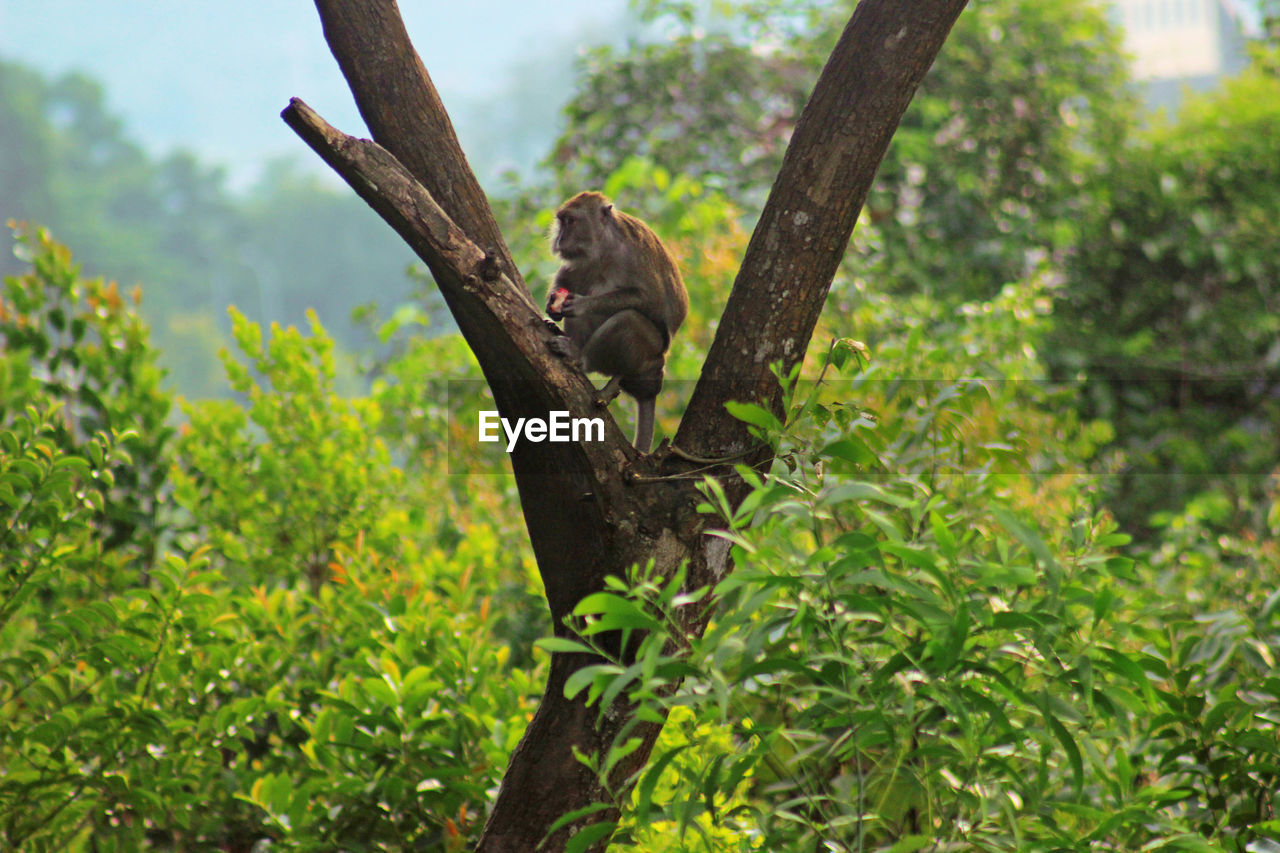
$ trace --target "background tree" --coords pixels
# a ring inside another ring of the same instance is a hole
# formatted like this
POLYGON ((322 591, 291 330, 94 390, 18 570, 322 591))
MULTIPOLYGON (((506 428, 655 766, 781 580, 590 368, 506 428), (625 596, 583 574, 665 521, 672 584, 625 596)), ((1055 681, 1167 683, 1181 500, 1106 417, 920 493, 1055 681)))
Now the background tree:
POLYGON ((105 551, 128 551, 133 571, 124 577, 105 574, 96 581, 108 589, 145 581, 154 563, 166 523, 161 517, 169 468, 168 447, 174 432, 168 420, 173 402, 162 387, 163 373, 150 343, 148 326, 139 318, 140 289, 124 294, 115 280, 81 279, 68 251, 41 229, 19 231, 16 257, 32 265, 28 274, 8 278, 0 309, 0 418, 7 421, 24 412, 34 401, 57 410, 57 415, 39 425, 67 455, 82 455, 103 442, 101 437, 117 435, 109 473, 96 485, 100 498, 90 507, 99 544, 105 551))
POLYGON ((1057 374, 1065 378, 1086 377, 1087 411, 1113 423, 1118 435, 1109 464, 1122 475, 1113 499, 1116 511, 1135 531, 1151 523, 1155 511, 1174 512, 1195 496, 1217 491, 1223 498, 1214 520, 1235 528, 1266 491, 1265 477, 1280 461, 1278 393, 1280 386, 1280 272, 1274 248, 1280 241, 1280 198, 1273 190, 1280 178, 1280 84, 1275 76, 1249 70, 1216 93, 1188 97, 1176 119, 1158 118, 1121 151, 1095 184, 1095 203, 1086 208, 1078 250, 1072 256, 1062 312, 1065 322, 1050 350, 1057 374))
MULTIPOLYGON (((1051 256, 1059 261, 1077 245, 1075 226, 1091 202, 1083 186, 1118 152, 1138 105, 1126 82, 1125 61, 1103 4, 1076 0, 1014 0, 975 7, 960 19, 938 62, 923 81, 880 168, 866 208, 873 237, 861 243, 858 259, 864 270, 905 293, 929 292, 957 301, 991 296, 1051 256)), ((644 156, 670 172, 719 187, 739 201, 761 199, 771 183, 807 93, 853 3, 719 4, 720 15, 696 16, 690 3, 647 3, 647 16, 658 26, 679 33, 671 41, 633 43, 625 52, 600 48, 585 57, 583 86, 566 109, 569 123, 550 160, 562 187, 600 184, 631 156, 644 156)))
MULTIPOLYGON (((1188 500, 1223 486, 1221 522, 1241 513, 1243 490, 1260 496, 1265 473, 1280 460, 1270 412, 1271 270, 1251 246, 1267 245, 1270 219, 1273 151, 1257 149, 1275 135, 1271 115, 1245 104, 1271 103, 1273 93, 1255 71, 1217 95, 1193 97, 1178 116, 1138 131, 1142 109, 1104 5, 1076 0, 1044 3, 1010 1, 977 6, 959 20, 938 64, 926 76, 878 172, 854 253, 858 267, 835 288, 853 300, 873 292, 928 293, 955 304, 991 297, 1039 270, 1061 283, 1045 295, 1060 302, 1058 332, 1045 347, 1054 378, 1083 382, 1084 414, 1119 432, 1093 471, 1119 474, 1109 501, 1135 532, 1176 515, 1188 500)), ((671 45, 636 43, 622 53, 605 49, 587 56, 585 86, 569 107, 570 122, 551 161, 562 181, 600 180, 623 164, 627 145, 634 145, 663 169, 722 187, 738 199, 758 197, 767 185, 768 166, 789 131, 794 100, 762 97, 756 77, 766 67, 778 92, 801 90, 833 35, 833 13, 817 4, 721 4, 719 18, 696 11, 696 3, 647 3, 649 18, 680 35, 671 45), (757 167, 729 169, 735 154, 758 158, 757 167), (763 56, 753 67, 742 59, 753 52, 763 56), (729 96, 708 99, 700 93, 721 90, 729 96)), ((856 334, 875 346, 878 330, 849 330, 833 312, 825 326, 834 334, 856 334)), ((1260 69, 1267 66, 1266 40, 1256 47, 1260 69)))
MULTIPOLYGON (((112 275, 127 289, 145 280, 150 286, 144 312, 155 331, 170 383, 189 396, 204 397, 222 387, 215 356, 231 332, 224 310, 232 302, 258 321, 305 324, 307 307, 319 311, 348 350, 372 343, 364 327, 349 320, 351 309, 375 296, 399 302, 411 292, 403 274, 413 257, 361 203, 281 164, 270 165, 256 185, 244 194, 231 192, 223 169, 208 166, 184 151, 156 159, 135 142, 109 108, 99 83, 79 74, 50 80, 15 63, 0 62, 0 221, 12 218, 46 224, 74 249, 88 275, 112 275), (298 225, 318 217, 328 222, 329 238, 317 241, 312 231, 298 225), (367 288, 351 289, 351 281, 367 282, 367 288)), ((6 253, 0 257, 0 275, 19 272, 22 263, 6 253)))

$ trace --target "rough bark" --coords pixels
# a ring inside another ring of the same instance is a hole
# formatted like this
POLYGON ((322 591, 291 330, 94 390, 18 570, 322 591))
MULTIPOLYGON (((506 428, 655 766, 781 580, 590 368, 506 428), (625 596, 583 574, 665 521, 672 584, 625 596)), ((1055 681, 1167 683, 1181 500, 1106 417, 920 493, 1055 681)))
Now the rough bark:
MULTIPOLYGON (((748 433, 723 408, 726 400, 772 400, 778 390, 769 363, 797 364, 803 354, 880 158, 910 98, 966 0, 863 0, 849 23, 805 110, 752 240, 703 372, 676 438, 677 446, 705 457, 751 451, 748 433)), ((393 0, 315 0, 329 41, 376 142, 356 139, 336 131, 295 98, 284 119, 396 229, 428 264, 505 417, 545 416, 552 409, 595 415, 592 387, 579 370, 549 352, 550 332, 521 280, 427 73, 410 44, 393 0)), ((521 442, 510 458, 557 633, 566 633, 562 620, 586 593, 601 589, 604 577, 651 558, 660 571, 671 572, 687 561, 691 587, 713 584, 730 569, 725 541, 705 535, 687 460, 665 448, 642 458, 609 419, 606 441, 581 445, 521 442)), ((573 748, 601 755, 629 719, 621 703, 604 716, 563 695, 564 680, 586 660, 558 653, 540 707, 512 758, 478 849, 484 851, 533 851, 559 816, 599 801, 612 806, 585 822, 617 818, 618 804, 610 799, 646 761, 661 726, 649 723, 629 732, 644 743, 614 770, 607 789, 575 759, 573 748)), ((543 849, 561 850, 576 826, 556 831, 543 849)), ((707 615, 703 608, 688 608, 691 629, 699 631, 707 615)), ((741 496, 743 485, 725 473, 729 493, 741 496)), ((758 449, 752 462, 768 462, 768 450, 758 449)))

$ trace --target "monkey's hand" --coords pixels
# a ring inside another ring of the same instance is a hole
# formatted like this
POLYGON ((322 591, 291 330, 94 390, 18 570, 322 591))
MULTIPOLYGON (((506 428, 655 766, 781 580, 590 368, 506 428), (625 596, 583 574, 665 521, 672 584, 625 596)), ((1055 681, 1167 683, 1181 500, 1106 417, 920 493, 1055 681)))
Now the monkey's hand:
POLYGON ((568 309, 573 297, 571 292, 562 287, 554 289, 548 296, 546 312, 553 320, 560 320, 566 316, 572 316, 568 309))
POLYGON ((558 307, 559 313, 565 318, 584 316, 592 297, 572 294, 567 292, 558 307))

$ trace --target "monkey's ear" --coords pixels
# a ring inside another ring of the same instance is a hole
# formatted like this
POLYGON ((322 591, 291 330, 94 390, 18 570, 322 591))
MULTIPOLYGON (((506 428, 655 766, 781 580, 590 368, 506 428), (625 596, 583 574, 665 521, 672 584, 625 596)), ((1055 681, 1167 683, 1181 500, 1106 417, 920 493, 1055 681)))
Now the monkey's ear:
POLYGON ((614 206, 610 203, 602 206, 602 212, 605 218, 610 217, 614 206))

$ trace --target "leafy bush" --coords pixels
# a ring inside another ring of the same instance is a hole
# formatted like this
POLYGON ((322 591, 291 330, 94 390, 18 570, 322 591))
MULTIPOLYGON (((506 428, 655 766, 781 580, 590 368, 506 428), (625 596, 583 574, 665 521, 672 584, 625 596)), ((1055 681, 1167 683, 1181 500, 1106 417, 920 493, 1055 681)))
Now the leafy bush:
POLYGON ((112 468, 112 484, 104 490, 95 520, 105 549, 125 548, 140 556, 133 570, 147 572, 167 524, 160 513, 169 464, 167 454, 173 431, 167 420, 173 403, 162 385, 163 375, 148 339, 148 328, 139 315, 140 291, 125 298, 114 281, 81 278, 68 250, 54 242, 46 230, 13 225, 17 255, 31 266, 26 273, 5 279, 0 308, 0 423, 22 412, 27 405, 57 406, 57 419, 48 423, 59 447, 75 454, 101 433, 118 433, 124 460, 112 468))
POLYGON ((1258 523, 1239 511, 1261 505, 1265 477, 1280 461, 1274 430, 1280 419, 1280 262, 1274 248, 1280 241, 1280 200, 1273 189, 1280 180, 1280 80, 1251 70, 1214 93, 1190 98, 1175 120, 1157 120, 1103 174, 1097 205, 1089 209, 1081 244, 1064 291, 1063 322, 1049 352, 1056 374, 1067 380, 1087 378, 1080 404, 1114 423, 1118 438, 1111 467, 1121 474, 1111 503, 1133 533, 1150 536, 1153 512, 1180 512, 1184 503, 1205 492, 1220 492, 1238 508, 1222 529, 1258 523))
MULTIPOLYGON (((400 489, 400 475, 378 435, 380 411, 372 401, 339 397, 335 390, 336 368, 332 342, 312 314, 313 337, 304 337, 295 328, 278 329, 265 344, 259 327, 232 310, 233 336, 251 364, 246 368, 224 352, 224 362, 233 390, 247 397, 248 407, 232 401, 212 401, 185 408, 189 419, 179 450, 181 465, 175 477, 176 499, 216 536, 211 542, 230 564, 245 569, 251 582, 290 583, 305 576, 316 593, 327 578, 337 543, 354 543, 355 536, 383 537, 387 506, 400 489), (261 387, 254 377, 263 376, 269 387, 261 387)), ((377 549, 395 549, 394 534, 377 540, 377 549)))
MULTIPOLYGON (((1151 435, 1179 434, 1151 455, 1193 473, 1226 472, 1236 450, 1256 474, 1275 464, 1266 438, 1274 317, 1263 247, 1275 217, 1266 174, 1274 82, 1250 77, 1219 102, 1199 101, 1177 125, 1156 125, 1106 185, 1071 192, 1122 123, 1110 98, 1074 100, 1115 73, 1105 38, 1068 60, 1069 81, 1033 73, 1007 98, 1022 35, 1056 28, 1055 51, 1077 47, 1096 9, 1022 2, 980 9, 956 34, 961 79, 932 76, 870 203, 877 228, 858 229, 856 255, 877 262, 836 279, 820 334, 837 340, 827 364, 789 381, 789 419, 746 405, 734 409, 778 449, 777 464, 735 509, 709 480, 704 501, 740 568, 712 591, 638 571, 578 606, 582 644, 617 628, 645 634, 634 659, 608 661, 575 675, 568 688, 602 703, 623 693, 669 724, 634 788, 615 843, 643 850, 1264 850, 1278 838, 1280 500, 1272 478, 1220 479, 1164 502, 1103 503, 1105 491, 1082 472, 1115 433, 1135 457, 1151 435), (1226 333, 1253 381, 1231 377, 1228 403, 1201 397, 1128 420, 1148 397, 1083 397, 1047 385, 1045 360, 1076 375, 1081 338, 1120 358, 1184 371, 1188 358, 1216 366, 1214 339, 1226 333), (684 630, 684 605, 703 594, 717 597, 714 622, 700 639, 684 630), (959 127, 947 93, 977 74, 988 87, 959 127), (1096 323, 1085 337, 1050 312, 1056 305, 1096 323), (1125 517, 1151 522, 1140 548, 1125 517), (1088 121, 1083 145, 1068 118, 1088 121), (983 77, 992 50, 1008 54, 983 77)), ((323 328, 261 330, 235 313, 230 400, 188 405, 177 442, 144 324, 112 283, 81 280, 67 252, 41 231, 21 230, 18 248, 31 268, 5 283, 0 329, 0 847, 27 850, 459 850, 471 844, 546 674, 531 638, 550 633, 513 486, 500 460, 469 449, 467 419, 487 394, 457 337, 420 335, 427 312, 401 307, 383 329, 387 340, 414 333, 380 368, 368 397, 344 393, 343 366, 323 328)), ((620 161, 599 175, 605 190, 650 219, 673 245, 693 286, 693 310, 668 362, 672 377, 694 376, 745 239, 739 208, 715 191, 717 176, 671 166, 656 143, 649 158, 620 161)), ((551 207, 532 196, 511 203, 535 288, 556 265, 541 244, 551 207)), ((660 50, 638 56, 623 89, 669 59, 660 50)), ((602 775, 634 744, 624 737, 609 754, 582 759, 602 775)), ((727 104, 734 119, 786 104, 727 104)), ((681 399, 676 381, 663 396, 669 425, 681 399)), ((765 76, 804 70, 781 60, 765 76)), ((750 175, 777 151, 759 150, 750 175)))
POLYGON ((280 329, 265 343, 256 328, 237 316, 235 329, 250 366, 226 357, 232 384, 248 402, 192 405, 180 442, 158 442, 153 465, 173 474, 174 490, 148 496, 174 523, 154 537, 140 527, 118 544, 103 532, 110 503, 131 501, 137 480, 122 490, 118 472, 135 465, 132 448, 151 449, 144 431, 118 431, 118 423, 152 426, 144 416, 159 409, 143 370, 154 358, 132 305, 103 302, 110 286, 78 279, 63 249, 41 234, 33 272, 8 282, 4 329, 25 333, 6 360, 9 376, 0 443, 0 748, 0 846, 14 850, 270 849, 462 849, 474 841, 502 769, 530 716, 542 679, 542 658, 531 659, 527 625, 495 602, 539 605, 530 560, 483 512, 457 514, 469 535, 426 520, 451 514, 426 481, 410 488, 378 435, 383 414, 375 401, 339 397, 331 342, 318 327, 313 337, 280 329), (46 291, 91 315, 80 338, 38 350, 57 303, 46 291), (73 356, 84 374, 42 372, 42 364, 73 356), (20 374, 17 357, 35 352, 49 358, 20 374), (96 420, 65 414, 84 399, 96 420), (149 563, 149 546, 172 549, 149 563))
MULTIPOLYGON (((566 687, 603 704, 626 694, 649 715, 673 714, 684 736, 667 732, 637 781, 617 842, 649 850, 660 827, 669 850, 1053 850, 1076 849, 1244 850, 1253 840, 1280 838, 1275 812, 1280 753, 1274 661, 1280 650, 1277 596, 1264 594, 1278 566, 1274 542, 1192 547, 1199 529, 1190 519, 1157 559, 1143 561, 1106 511, 1098 512, 1077 466, 1093 431, 1047 409, 1055 400, 1040 383, 1002 381, 1039 375, 1033 349, 1048 329, 1044 294, 1028 287, 961 310, 968 333, 991 348, 937 330, 956 321, 921 298, 904 307, 871 298, 865 309, 886 332, 868 365, 839 356, 854 373, 852 395, 820 385, 777 441, 782 460, 768 478, 739 470, 756 488, 736 510, 708 480, 703 511, 718 514, 738 569, 714 588, 716 615, 700 639, 682 629, 682 606, 703 594, 641 572, 577 607, 584 644, 606 629, 647 633, 633 660, 614 660, 579 672, 566 687), (873 381, 925 370, 933 381, 873 381), (998 373, 984 355, 1001 354, 998 373)), ((626 732, 596 766, 605 769, 630 748, 626 732)), ((767 411, 741 409, 749 423, 768 423, 767 411)))

